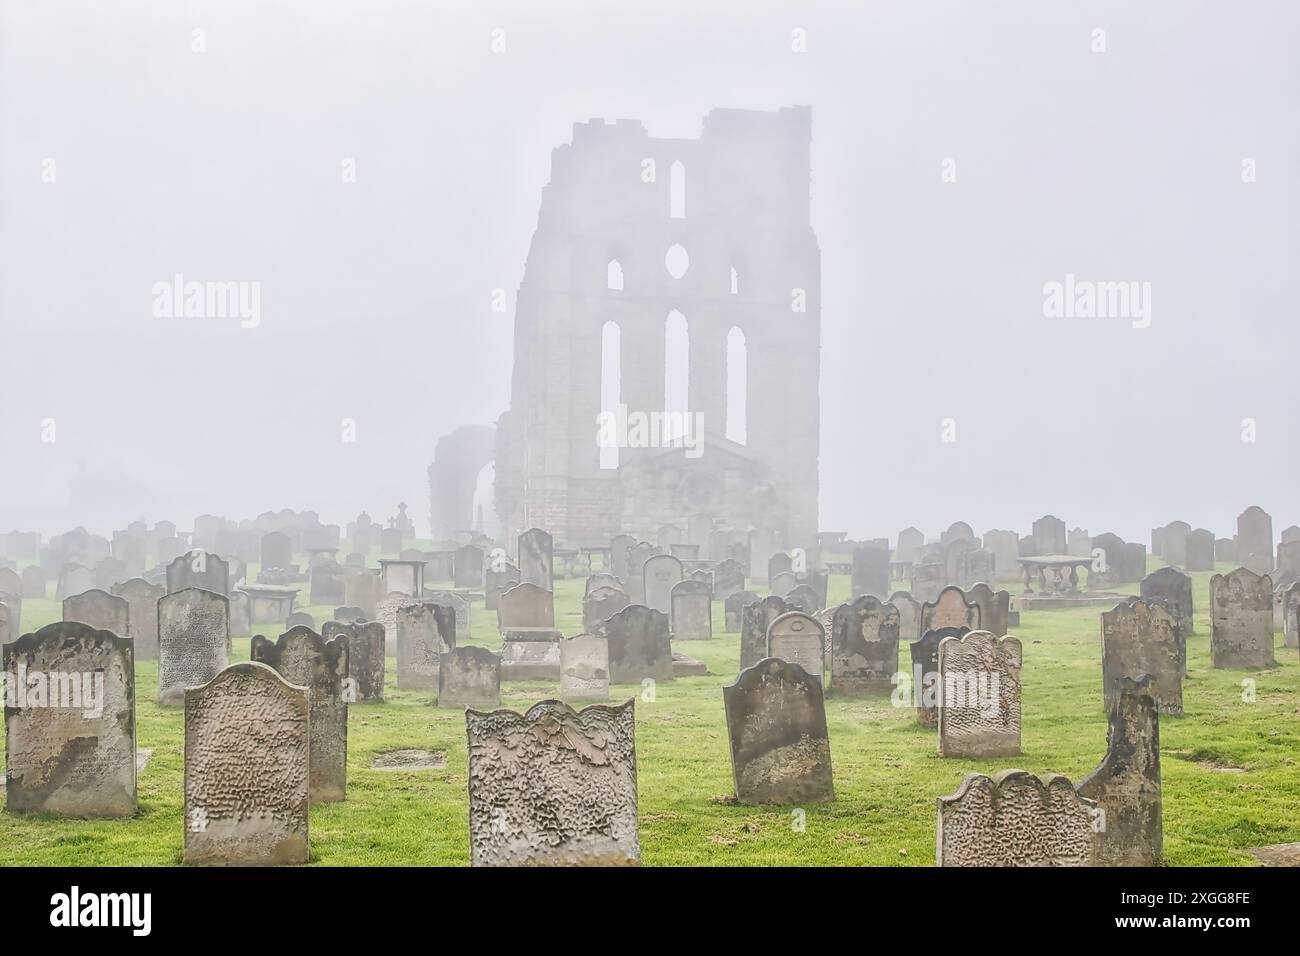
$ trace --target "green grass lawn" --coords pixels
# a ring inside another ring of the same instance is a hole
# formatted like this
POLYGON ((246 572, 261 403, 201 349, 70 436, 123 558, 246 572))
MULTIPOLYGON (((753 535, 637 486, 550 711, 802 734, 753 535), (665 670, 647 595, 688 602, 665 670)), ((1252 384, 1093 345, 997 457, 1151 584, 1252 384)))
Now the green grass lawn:
MULTIPOLYGON (((827 699, 836 801, 798 808, 735 806, 721 689, 735 678, 739 635, 723 634, 722 605, 715 601, 714 641, 676 644, 676 648, 708 663, 711 675, 659 684, 654 701, 642 700, 641 687, 614 687, 612 700, 636 696, 641 855, 645 865, 933 865, 937 797, 954 791, 966 773, 1015 766, 1038 773, 1060 772, 1077 781, 1100 761, 1107 736, 1100 681, 1099 609, 1025 611, 1013 633, 1023 641, 1023 755, 1009 760, 952 760, 936 756, 936 732, 918 727, 910 709, 894 708, 887 699, 827 699)), ((1245 848, 1300 840, 1300 663, 1296 650, 1278 646, 1279 667, 1265 672, 1214 671, 1209 662, 1208 573, 1195 575, 1196 633, 1189 641, 1189 675, 1184 686, 1185 715, 1161 718, 1165 856, 1170 865, 1254 865, 1245 848), (1243 701, 1243 679, 1256 681, 1254 702, 1243 701)), ((348 800, 311 809, 311 862, 321 865, 468 865, 466 741, 462 712, 433 708, 434 694, 395 690, 395 661, 389 657, 386 704, 351 706, 348 800), (411 748, 446 751, 447 769, 394 772, 369 769, 377 752, 411 748)), ((155 663, 137 664, 138 745, 154 752, 139 780, 139 814, 132 820, 88 821, 0 813, 0 865, 174 865, 182 856, 183 717, 180 710, 157 708, 155 663)), ((557 625, 567 634, 580 632, 582 580, 557 581, 557 625)), ((521 710, 559 690, 541 682, 506 685, 502 706, 521 710)), ((473 643, 496 648, 495 616, 477 603, 472 612, 473 643)), ((25 632, 61 618, 54 601, 24 601, 25 632)), ((848 577, 831 578, 831 602, 848 598, 848 577)), ((248 659, 249 639, 235 639, 235 659, 248 659)), ((307 607, 319 624, 331 616, 331 608, 307 607)), ((903 641, 899 669, 910 670, 910 655, 903 641)))

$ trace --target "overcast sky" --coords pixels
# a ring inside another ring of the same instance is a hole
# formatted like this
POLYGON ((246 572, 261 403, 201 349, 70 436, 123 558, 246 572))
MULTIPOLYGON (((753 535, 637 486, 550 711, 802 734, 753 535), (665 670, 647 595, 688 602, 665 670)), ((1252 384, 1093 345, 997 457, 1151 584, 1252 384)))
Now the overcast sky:
POLYGON ((343 524, 362 509, 386 519, 401 498, 427 534, 427 468, 438 437, 463 424, 492 423, 509 404, 513 302, 554 149, 586 118, 639 118, 653 136, 696 136, 709 109, 812 106, 812 217, 822 250, 821 527, 890 538, 911 523, 933 535, 953 521, 1021 530, 1049 510, 1074 525, 1145 541, 1150 526, 1180 518, 1225 536, 1246 504, 1262 504, 1281 527, 1300 522, 1296 287, 1300 3, 1277 2, 721 2, 526 0, 515 2, 0 0, 0 526, 59 531, 78 521, 103 534, 140 516, 189 524, 202 511, 239 518, 291 506, 343 524), (261 324, 155 317, 153 286, 175 276, 261 283, 261 324), (1066 279, 1150 283, 1150 319, 1045 317, 1043 285, 1066 279), (508 289, 511 311, 491 312, 492 289, 508 289), (102 493, 73 495, 78 471, 102 493), (341 420, 355 420, 355 443, 342 441, 341 420), (806 30, 807 52, 792 50, 793 30, 806 30), (343 183, 344 160, 355 159, 356 183, 343 183), (957 441, 943 442, 943 419, 954 419, 957 441), (505 52, 492 52, 493 29, 504 31, 505 52))

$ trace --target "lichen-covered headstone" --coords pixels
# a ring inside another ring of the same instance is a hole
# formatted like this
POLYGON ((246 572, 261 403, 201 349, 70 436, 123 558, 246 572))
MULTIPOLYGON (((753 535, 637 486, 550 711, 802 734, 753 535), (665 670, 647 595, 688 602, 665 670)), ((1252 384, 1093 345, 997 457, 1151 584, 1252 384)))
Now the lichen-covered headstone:
POLYGON ((609 699, 609 652, 608 639, 601 635, 580 634, 561 641, 560 695, 564 701, 587 700, 600 701, 609 699))
POLYGON ((994 591, 988 584, 981 581, 972 585, 965 595, 966 599, 980 608, 980 623, 982 627, 1000 637, 1005 636, 1008 629, 1010 605, 1010 593, 1005 590, 994 591))
POLYGON ((1161 714, 1179 714, 1183 713, 1182 680, 1185 668, 1185 649, 1180 642, 1177 623, 1166 603, 1130 597, 1101 615, 1103 688, 1105 705, 1109 713, 1118 705, 1120 689, 1124 679, 1136 680, 1144 675, 1151 677, 1150 692, 1158 702, 1161 714))
POLYGON ((534 705, 523 715, 505 709, 489 712, 467 709, 470 849, 473 866, 543 865, 637 865, 641 861, 638 831, 634 703, 631 699, 619 706, 593 705, 577 712, 560 701, 548 700, 534 705))
POLYGON ((346 637, 337 636, 327 641, 307 627, 299 626, 289 630, 274 643, 261 635, 253 636, 250 651, 250 659, 273 667, 288 683, 307 687, 310 692, 309 754, 310 758, 310 798, 313 803, 338 802, 346 799, 347 777, 348 705, 351 694, 348 683, 348 661, 349 649, 346 637))
POLYGON ((181 706, 184 702, 186 688, 202 685, 210 681, 229 664, 231 651, 228 621, 228 600, 224 595, 197 588, 188 588, 164 596, 158 603, 159 661, 158 692, 160 706, 181 706))
POLYGON ((1162 599, 1168 604, 1180 633, 1180 639, 1185 646, 1187 636, 1194 633, 1194 619, 1193 586, 1190 576, 1173 567, 1163 567, 1143 576, 1140 585, 1140 596, 1145 599, 1162 599))
POLYGON ((1214 668, 1241 669, 1261 669, 1275 666, 1272 580, 1267 574, 1260 575, 1242 566, 1227 575, 1216 574, 1210 580, 1211 612, 1211 657, 1214 668))
POLYGON ((487 648, 466 644, 441 655, 437 686, 439 707, 457 708, 466 707, 491 708, 500 706, 501 658, 487 648))
POLYGON ((156 660, 158 653, 158 623, 157 604, 166 592, 165 586, 152 584, 143 578, 133 578, 114 586, 113 593, 125 600, 129 607, 128 613, 129 635, 133 639, 136 660, 156 660))
POLYGON ((331 620, 323 625, 322 635, 326 642, 343 635, 348 643, 348 672, 356 703, 381 703, 384 698, 386 634, 382 623, 358 621, 347 623, 331 620))
POLYGON ((1098 830, 1098 864, 1118 866, 1154 866, 1160 863, 1163 850, 1158 703, 1148 674, 1136 680, 1123 676, 1117 680, 1114 695, 1108 703, 1108 738, 1106 754, 1098 768, 1080 781, 1078 791, 1081 796, 1096 801, 1104 815, 1098 830))
POLYGON ((768 628, 768 657, 775 658, 800 665, 809 675, 820 678, 824 671, 825 645, 825 632, 820 622, 814 617, 801 610, 792 610, 776 618, 768 628))
MULTIPOLYGON (((683 580, 673 586, 670 597, 670 627, 673 639, 686 641, 712 639, 712 597, 710 584, 696 580, 683 580)), ((647 562, 648 569, 651 562, 647 562)))
POLYGON ((290 684, 269 666, 251 661, 228 666, 206 684, 185 691, 184 862, 191 864, 253 866, 307 863, 309 855, 310 748, 309 688, 290 684))
POLYGON ((796 804, 834 800, 832 768, 821 680, 794 663, 770 657, 742 671, 734 684, 724 686, 723 693, 737 800, 746 804, 796 804))
POLYGON ((1019 755, 1021 748, 1021 642, 1015 637, 998 638, 990 632, 976 630, 959 637, 947 637, 940 642, 938 664, 943 691, 938 728, 939 754, 945 757, 982 757, 1019 755))
POLYGON ((992 777, 978 773, 968 774, 955 794, 938 798, 938 820, 936 840, 936 863, 940 866, 1024 867, 1094 866, 1097 858, 1097 830, 1101 825, 1101 811, 1095 802, 1080 796, 1072 782, 1064 776, 1054 774, 1042 779, 1024 770, 1005 770, 992 777))
POLYGON ((398 609, 395 620, 397 672, 396 679, 398 688, 404 690, 435 690, 439 684, 440 657, 456 646, 454 610, 440 605, 412 602, 398 609))
POLYGON ((943 689, 938 663, 939 646, 945 638, 954 637, 959 638, 970 632, 967 627, 949 627, 929 631, 918 640, 909 643, 912 666, 911 685, 918 723, 926 727, 937 727, 943 689))
POLYGON ((609 644, 610 680, 612 684, 638 684, 645 680, 664 681, 673 679, 672 657, 669 622, 666 614, 641 605, 633 604, 614 614, 606 623, 604 632, 609 644))
POLYGON ((772 622, 792 609, 779 596, 771 595, 743 607, 741 614, 741 631, 739 671, 752 666, 767 657, 767 633, 772 622))
POLYGON ((894 685, 898 662, 900 618, 898 608, 871 595, 863 595, 836 609, 833 620, 831 643, 831 684, 833 693, 852 695, 889 694, 894 685))
POLYGON ((455 634, 457 642, 465 641, 469 639, 471 632, 471 602, 466 595, 456 591, 446 590, 426 590, 423 596, 422 601, 452 608, 455 613, 455 634))
POLYGON ((134 815, 136 807, 135 685, 133 647, 130 638, 78 622, 60 622, 20 637, 3 646, 3 665, 7 683, 5 689, 6 800, 10 812, 36 811, 70 816, 117 817, 134 815))

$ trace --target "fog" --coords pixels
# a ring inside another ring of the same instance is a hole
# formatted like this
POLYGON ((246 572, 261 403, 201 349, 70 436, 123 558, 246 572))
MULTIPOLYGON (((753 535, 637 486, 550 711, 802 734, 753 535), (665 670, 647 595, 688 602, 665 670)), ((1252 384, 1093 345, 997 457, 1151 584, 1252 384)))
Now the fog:
POLYGON ((214 2, 0 2, 0 529, 111 531, 140 516, 189 526, 204 511, 240 519, 288 506, 343 524, 364 509, 383 520, 405 499, 421 534, 428 534, 427 468, 439 437, 464 424, 492 424, 510 403, 513 303, 554 150, 589 117, 640 119, 652 136, 694 137, 710 108, 812 107, 812 221, 822 249, 821 527, 867 538, 914 525, 933 535, 953 521, 1024 531, 1041 514, 1144 542, 1149 528, 1178 518, 1230 537, 1239 511, 1258 503, 1283 527, 1300 519, 1292 505, 1300 448, 1295 417, 1298 106, 1300 7, 1291 2, 1196 3, 722 2, 214 2), (184 278, 260 283, 260 319, 158 317, 155 285, 184 278), (1149 289, 1149 314, 1114 318, 1048 317, 1043 287, 1070 277, 1149 289), (493 290, 504 289, 509 309, 492 312, 493 290), (807 52, 792 50, 793 30, 806 31, 807 52))

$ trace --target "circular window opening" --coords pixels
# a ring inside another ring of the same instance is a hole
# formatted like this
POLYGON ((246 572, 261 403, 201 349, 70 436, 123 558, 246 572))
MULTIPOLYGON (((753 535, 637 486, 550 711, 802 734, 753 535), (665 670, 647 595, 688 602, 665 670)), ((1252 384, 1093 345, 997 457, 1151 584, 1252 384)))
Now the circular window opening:
POLYGON ((680 279, 686 272, 689 267, 689 257, 685 249, 679 244, 675 244, 668 249, 665 258, 665 265, 670 275, 675 279, 680 279))

